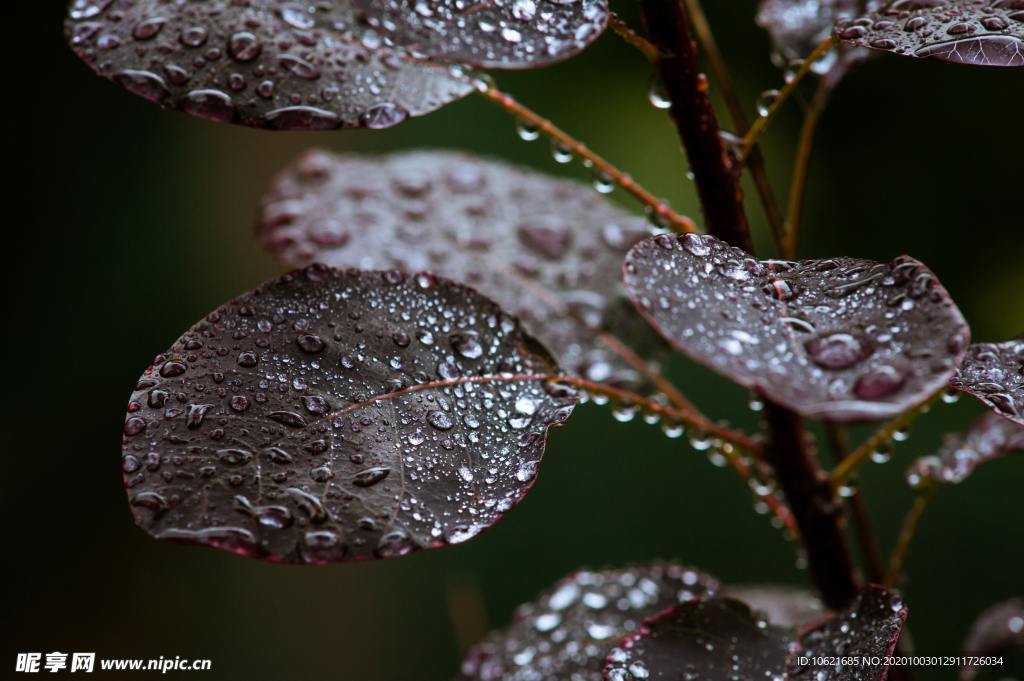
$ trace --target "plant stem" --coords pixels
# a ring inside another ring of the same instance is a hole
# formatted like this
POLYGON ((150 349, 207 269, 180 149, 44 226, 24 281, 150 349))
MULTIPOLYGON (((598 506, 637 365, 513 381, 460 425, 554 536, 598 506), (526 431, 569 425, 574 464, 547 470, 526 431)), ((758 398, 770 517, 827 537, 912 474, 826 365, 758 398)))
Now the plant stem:
POLYGON ((900 578, 905 560, 909 552, 909 548, 917 529, 934 493, 934 487, 927 487, 918 493, 911 508, 905 517, 897 543, 890 557, 889 564, 885 578, 885 585, 893 587, 900 578))
POLYGON ((827 102, 830 88, 825 79, 823 78, 805 112, 795 159, 792 180, 790 186, 784 234, 783 258, 795 259, 796 255, 810 161, 818 122, 827 102))
POLYGON ((654 66, 671 103, 670 112, 684 147, 694 176, 708 232, 750 253, 753 249, 749 228, 742 202, 742 195, 737 171, 721 139, 719 125, 708 94, 707 78, 699 69, 688 16, 682 0, 642 0, 642 10, 652 41, 660 52, 654 66))
POLYGON ((787 99, 796 89, 803 77, 810 72, 812 66, 836 45, 836 39, 830 36, 813 50, 810 55, 806 58, 793 78, 789 82, 785 83, 769 107, 767 113, 756 120, 746 135, 739 155, 740 163, 745 162, 759 137, 787 99))
POLYGON ((697 227, 693 221, 672 211, 666 202, 657 198, 641 186, 629 175, 621 171, 596 153, 545 118, 534 112, 516 100, 510 95, 483 81, 480 81, 479 91, 488 99, 514 115, 521 121, 532 126, 590 164, 595 171, 606 177, 646 206, 656 220, 681 232, 698 232, 697 227))
MULTIPOLYGON (((883 570, 880 555, 861 491, 858 489, 848 501, 848 505, 852 512, 853 525, 857 536, 864 564, 865 574, 870 582, 879 583, 883 578, 883 570)), ((838 462, 846 458, 848 451, 846 433, 838 424, 830 421, 825 421, 825 428, 829 443, 834 459, 838 462)))
POLYGON ((801 418, 791 411, 765 399, 765 415, 768 431, 768 440, 765 447, 765 457, 774 468, 779 482, 804 539, 810 573, 827 606, 834 610, 840 610, 849 604, 859 591, 853 563, 843 530, 841 508, 827 476, 820 466, 801 418))
MULTIPOLYGON (((702 7, 700 0, 685 0, 686 6, 695 34, 707 57, 713 74, 720 88, 734 128, 737 135, 744 136, 748 132, 750 125, 726 64, 702 7)), ((768 177, 763 156, 756 143, 749 155, 747 166, 753 180, 776 246, 781 253, 784 244, 783 217, 768 177)))
POLYGON ((895 432, 909 425, 916 417, 930 406, 943 392, 939 391, 917 405, 905 411, 884 425, 855 450, 840 462, 833 470, 830 477, 834 488, 840 487, 867 461, 871 454, 880 447, 889 443, 895 432))
POLYGON ((619 338, 608 332, 598 331, 597 335, 598 339, 624 360, 628 364, 651 380, 654 385, 673 405, 684 411, 699 413, 697 407, 685 397, 673 383, 652 365, 644 360, 619 338))
POLYGON ((627 43, 640 51, 649 62, 654 62, 657 57, 657 49, 647 40, 634 31, 616 12, 610 12, 608 26, 627 43))

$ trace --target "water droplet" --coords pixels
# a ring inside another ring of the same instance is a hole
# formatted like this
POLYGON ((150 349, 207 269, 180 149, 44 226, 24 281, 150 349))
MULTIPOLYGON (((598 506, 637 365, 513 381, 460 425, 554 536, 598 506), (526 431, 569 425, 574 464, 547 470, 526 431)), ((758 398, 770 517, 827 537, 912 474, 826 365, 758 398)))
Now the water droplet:
POLYGON ((779 90, 775 89, 764 90, 760 95, 756 103, 756 108, 759 116, 764 117, 768 116, 772 106, 778 98, 779 94, 779 90))

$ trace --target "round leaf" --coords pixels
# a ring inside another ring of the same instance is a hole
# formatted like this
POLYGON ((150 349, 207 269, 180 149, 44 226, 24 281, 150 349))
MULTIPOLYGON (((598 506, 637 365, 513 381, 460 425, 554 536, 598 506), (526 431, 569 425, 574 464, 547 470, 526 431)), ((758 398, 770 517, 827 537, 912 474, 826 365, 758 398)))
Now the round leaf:
POLYGON ((434 110, 473 91, 470 79, 454 70, 412 56, 409 52, 384 46, 381 39, 357 24, 357 14, 351 0, 311 3, 284 2, 279 0, 209 0, 202 2, 168 2, 164 0, 75 0, 70 6, 65 32, 75 53, 100 75, 151 101, 208 119, 276 129, 383 128, 434 110))
POLYGON ((994 413, 986 413, 971 426, 964 434, 946 435, 942 446, 936 455, 921 458, 915 462, 907 472, 908 483, 914 488, 930 482, 945 484, 962 482, 981 464, 1015 453, 1024 453, 1024 428, 994 413))
POLYGON ((835 36, 849 44, 913 57, 934 59, 962 64, 986 66, 1024 66, 1024 0, 896 0, 875 11, 853 19, 840 20, 835 27, 835 36))
POLYGON ((761 618, 775 625, 795 629, 821 617, 825 610, 819 598, 805 590, 788 586, 765 585, 761 586, 745 586, 728 588, 723 595, 736 599, 745 603, 761 618))
POLYGON ((650 233, 640 219, 625 215, 588 188, 501 163, 450 152, 413 152, 377 158, 332 154, 314 149, 281 174, 264 202, 261 232, 264 243, 288 266, 301 266, 317 260, 331 265, 430 271, 477 288, 524 321, 525 327, 555 353, 563 367, 588 379, 619 384, 639 382, 638 373, 598 338, 595 329, 610 330, 641 354, 660 352, 662 344, 625 299, 615 275, 629 246, 650 233))
POLYGON ((969 330, 962 316, 934 275, 922 263, 905 256, 886 264, 866 260, 836 259, 793 262, 755 260, 747 254, 711 237, 689 234, 680 236, 660 235, 637 244, 626 257, 624 278, 630 297, 654 327, 679 350, 741 385, 758 390, 772 400, 806 416, 845 421, 888 418, 897 415, 942 388, 954 372, 968 344, 969 330))
POLYGON ((707 601, 696 601, 679 605, 644 622, 640 632, 628 638, 610 654, 604 672, 604 680, 613 681, 699 679, 703 681, 782 681, 788 646, 792 636, 787 628, 773 626, 755 616, 746 604, 730 598, 715 598, 707 601))
POLYGON ((969 347, 965 358, 950 382, 951 388, 973 395, 1002 416, 1024 427, 1024 336, 1002 343, 985 343, 973 344, 969 347))
MULTIPOLYGON (((1011 649, 1024 647, 1024 598, 1016 598, 994 605, 985 610, 977 619, 972 626, 964 643, 964 654, 970 658, 979 658, 1003 655, 1011 649)), ((980 669, 969 659, 971 663, 964 666, 961 670, 960 678, 964 681, 969 681, 975 677, 980 669)))
POLYGON ((885 681, 889 668, 886 664, 875 665, 834 664, 814 665, 814 659, 878 657, 883 660, 894 652, 908 613, 899 595, 882 587, 871 585, 864 590, 850 607, 804 633, 793 647, 787 665, 786 678, 795 681, 885 681), (810 660, 810 664, 800 664, 800 657, 810 660))
POLYGON ((439 0, 427 3, 420 0, 355 0, 373 26, 396 43, 417 52, 449 62, 460 62, 485 68, 522 69, 539 67, 571 57, 584 49, 603 32, 609 16, 607 0, 493 0, 489 2, 467 2, 463 0, 439 0))
POLYGON ((533 603, 520 606, 512 623, 506 629, 495 632, 471 650, 463 664, 460 680, 513 681, 599 681, 605 656, 620 639, 637 629, 643 619, 677 603, 713 595, 718 587, 717 581, 693 569, 665 563, 654 563, 646 566, 598 572, 582 571, 562 580, 533 603))
POLYGON ((132 510, 139 525, 156 537, 205 544, 244 555, 286 562, 315 563, 389 557, 466 540, 494 522, 524 496, 533 482, 550 427, 564 421, 572 411, 576 395, 544 379, 558 371, 551 357, 494 304, 468 288, 426 275, 334 270, 318 265, 279 278, 222 306, 188 331, 143 374, 131 399, 124 427, 123 470, 132 510))

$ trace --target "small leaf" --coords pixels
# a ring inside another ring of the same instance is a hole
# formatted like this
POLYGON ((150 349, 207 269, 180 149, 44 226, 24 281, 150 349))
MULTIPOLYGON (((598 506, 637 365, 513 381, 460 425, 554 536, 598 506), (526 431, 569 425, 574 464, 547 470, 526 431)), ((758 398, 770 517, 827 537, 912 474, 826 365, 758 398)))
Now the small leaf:
POLYGON ((545 379, 558 371, 550 356, 493 303, 465 287, 426 275, 336 270, 317 265, 279 278, 217 309, 187 332, 143 374, 132 396, 124 428, 123 471, 135 521, 155 537, 204 544, 244 555, 285 562, 315 563, 383 558, 464 541, 492 524, 521 499, 533 483, 550 428, 568 418, 576 401, 575 393, 545 379))
POLYGON ((861 17, 837 21, 834 32, 838 38, 852 45, 909 56, 971 65, 1024 67, 1024 0, 897 0, 861 17))
POLYGON ((603 32, 609 16, 607 0, 558 0, 500 0, 472 3, 461 0, 442 0, 426 3, 421 0, 354 0, 372 25, 394 42, 417 52, 448 62, 460 62, 485 68, 506 69, 534 68, 563 60, 582 51, 603 32))
POLYGON ((604 679, 611 681, 698 679, 702 681, 782 681, 791 634, 788 629, 770 625, 754 616, 747 604, 730 598, 716 598, 706 601, 695 601, 679 605, 645 621, 640 630, 611 652, 604 670, 604 679))
POLYGON ((529 681, 552 680, 599 681, 605 656, 620 639, 637 629, 643 619, 677 603, 713 595, 718 588, 717 581, 693 569, 665 563, 654 563, 646 566, 598 572, 582 571, 562 580, 533 603, 526 604, 517 609, 514 620, 506 629, 494 633, 471 650, 463 664, 460 681, 529 681))
POLYGON ((1003 343, 980 343, 970 345, 964 359, 950 382, 950 387, 972 395, 986 404, 1000 415, 1024 427, 1024 335, 1003 343))
POLYGON ((962 316, 934 275, 921 263, 904 255, 887 264, 846 258, 794 262, 760 261, 711 237, 689 234, 680 236, 660 235, 637 244, 627 256, 624 275, 627 292, 652 325, 680 351, 732 380, 806 416, 842 421, 890 418, 938 391, 952 376, 969 343, 969 330, 962 316))
POLYGON ((615 275, 628 248, 649 233, 642 220, 625 215, 588 188, 501 163, 450 152, 411 152, 376 158, 334 154, 313 150, 281 174, 264 201, 261 232, 265 245, 290 267, 317 261, 336 266, 428 270, 479 289, 513 314, 558 357, 561 366, 587 379, 618 384, 640 383, 638 372, 598 339, 594 329, 608 330, 621 338, 640 354, 660 353, 663 345, 625 299, 615 275))
POLYGON ((819 598, 805 590, 788 586, 764 585, 762 586, 745 586, 728 588, 723 595, 736 599, 745 603, 761 618, 775 625, 796 629, 818 619, 824 614, 825 610, 819 598))
MULTIPOLYGON (((760 0, 756 21, 771 37, 774 50, 773 58, 785 69, 790 61, 805 59, 816 47, 829 37, 837 20, 856 16, 865 10, 865 5, 875 5, 879 3, 865 0, 760 0)), ((868 50, 843 46, 835 48, 811 67, 812 72, 836 81, 848 70, 871 54, 868 50)))
MULTIPOLYGON (((1016 598, 994 605, 984 611, 973 624, 964 643, 964 654, 970 658, 1001 656, 1012 649, 1024 647, 1024 598, 1016 598)), ((971 681, 980 669, 971 663, 961 669, 960 677, 962 681, 971 681)))
POLYGON ((73 0, 64 29, 74 52, 100 75, 149 100, 207 119, 277 129, 384 128, 432 111, 473 91, 470 79, 446 67, 420 59, 399 48, 388 47, 371 31, 359 26, 352 0, 311 3, 286 3, 269 0, 185 2, 154 0, 73 0))
POLYGON ((786 678, 795 681, 805 679, 813 681, 884 681, 888 672, 887 664, 861 666, 857 665, 813 664, 814 658, 827 659, 839 656, 853 659, 878 657, 883 660, 894 651, 907 617, 907 610, 898 594, 879 586, 869 585, 850 607, 804 633, 792 648, 787 666, 786 678), (811 659, 811 664, 800 665, 800 657, 811 659))
POLYGON ((1012 454, 1024 452, 1024 428, 994 413, 986 413, 980 418, 963 434, 948 434, 936 455, 919 458, 907 472, 908 483, 915 488, 927 483, 954 484, 964 481, 980 464, 1012 454))

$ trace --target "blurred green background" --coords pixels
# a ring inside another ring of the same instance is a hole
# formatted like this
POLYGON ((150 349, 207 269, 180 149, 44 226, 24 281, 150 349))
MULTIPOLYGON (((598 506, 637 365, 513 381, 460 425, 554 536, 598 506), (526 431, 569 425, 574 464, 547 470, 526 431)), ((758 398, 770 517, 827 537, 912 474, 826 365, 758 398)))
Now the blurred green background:
MULTIPOLYGON (((730 583, 808 581, 787 541, 752 509, 751 495, 733 475, 648 425, 615 423, 604 409, 587 405, 553 437, 538 481, 529 497, 492 530, 465 545, 380 563, 311 568, 275 566, 211 550, 153 541, 131 523, 119 472, 121 426, 130 389, 152 357, 218 304, 282 271, 251 237, 260 196, 275 171, 309 146, 378 151, 416 147, 462 148, 522 163, 548 173, 587 177, 582 167, 554 165, 545 142, 521 142, 508 115, 476 96, 387 131, 289 135, 216 125, 157 108, 95 77, 66 48, 62 34, 63 2, 39 3, 37 21, 21 25, 31 39, 31 77, 3 131, 20 199, 31 207, 28 222, 8 222, 8 390, 5 494, 8 633, 6 666, 17 651, 95 651, 106 657, 212 657, 214 679, 447 679, 454 675, 465 647, 509 619, 513 608, 573 569, 672 557, 699 566, 730 583)), ((885 260, 906 252, 929 264, 960 304, 978 340, 1004 339, 1024 330, 1024 208, 1022 200, 1024 81, 1021 69, 979 69, 884 56, 862 66, 839 87, 822 122, 812 168, 802 256, 847 255, 885 260)), ((1024 534, 1021 499, 1024 458, 988 465, 959 488, 942 490, 926 518, 910 558, 906 591, 915 648, 920 654, 956 654, 971 619, 991 602, 1024 592, 1024 534)), ((544 71, 496 75, 501 86, 578 136, 685 213, 698 212, 673 127, 646 100, 648 70, 641 58, 609 33, 581 57, 544 71)), ((982 408, 966 398, 920 418, 909 441, 898 446, 892 463, 870 467, 862 482, 883 546, 888 550, 911 499, 901 474, 913 457, 933 452, 941 431, 965 426, 982 408)), ((705 4, 750 110, 760 90, 780 85, 781 74, 770 65, 768 39, 753 23, 754 1, 705 4)), ((744 393, 679 359, 670 370, 705 412, 754 428, 744 393)), ((791 104, 768 132, 763 146, 780 195, 784 196, 800 114, 791 104)), ((765 230, 752 190, 747 203, 763 248, 765 230)), ((952 678, 952 671, 926 670, 918 678, 952 678)), ((625 17, 635 19, 635 3, 617 2, 625 17)), ((638 209, 619 191, 611 199, 638 209)))

